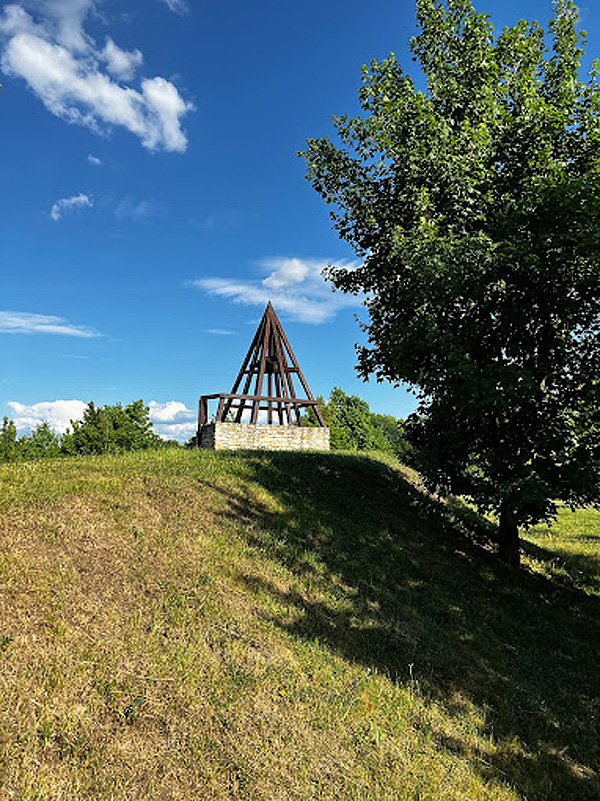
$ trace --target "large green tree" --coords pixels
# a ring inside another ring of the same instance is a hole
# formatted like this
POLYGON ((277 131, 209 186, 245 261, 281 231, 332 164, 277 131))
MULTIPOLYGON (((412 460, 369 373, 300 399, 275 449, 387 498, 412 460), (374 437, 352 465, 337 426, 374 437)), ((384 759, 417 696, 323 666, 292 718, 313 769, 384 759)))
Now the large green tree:
POLYGON ((359 97, 363 114, 333 119, 338 139, 312 139, 304 153, 308 179, 331 207, 335 227, 363 259, 357 271, 329 268, 329 279, 342 291, 366 294, 368 345, 359 349, 359 374, 414 385, 421 403, 410 427, 423 473, 434 488, 471 496, 481 509, 498 512, 501 557, 514 564, 519 560, 518 528, 553 514, 557 499, 574 505, 599 501, 600 101, 596 64, 585 81, 579 76, 584 37, 578 30, 578 11, 570 0, 557 0, 547 34, 538 23, 522 21, 496 35, 488 17, 475 11, 469 0, 417 0, 418 34, 410 44, 426 80, 421 90, 393 56, 363 68, 359 97))

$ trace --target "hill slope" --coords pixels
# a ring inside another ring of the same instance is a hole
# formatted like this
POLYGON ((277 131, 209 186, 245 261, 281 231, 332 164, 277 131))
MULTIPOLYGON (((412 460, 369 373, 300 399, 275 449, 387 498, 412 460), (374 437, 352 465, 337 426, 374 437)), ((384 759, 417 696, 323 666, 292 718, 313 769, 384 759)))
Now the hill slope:
MULTIPOLYGON (((225 454, 167 451, 9 466, 0 469, 0 797, 26 799, 310 799, 587 799, 598 798, 600 585, 593 554, 576 564, 579 587, 571 581, 569 552, 558 565, 543 531, 533 532, 529 567, 515 577, 458 532, 465 524, 416 489, 397 468, 368 458, 330 454, 225 454)), ((590 527, 587 543, 599 553, 590 527)), ((586 518, 598 532, 598 514, 586 518)))

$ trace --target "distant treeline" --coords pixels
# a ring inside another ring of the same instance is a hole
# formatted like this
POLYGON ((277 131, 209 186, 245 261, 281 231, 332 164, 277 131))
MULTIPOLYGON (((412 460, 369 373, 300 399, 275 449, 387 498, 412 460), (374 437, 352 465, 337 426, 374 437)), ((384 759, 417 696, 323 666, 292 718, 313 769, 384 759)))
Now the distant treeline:
POLYGON ((124 407, 120 404, 97 407, 92 401, 86 406, 82 421, 71 421, 71 426, 62 436, 53 431, 47 422, 43 422, 28 434, 18 437, 15 425, 8 417, 4 417, 0 431, 0 462, 8 462, 49 458, 55 458, 60 456, 116 453, 174 446, 179 446, 175 441, 165 441, 155 434, 149 416, 149 409, 140 399, 124 407))
MULTIPOLYGON (((115 453, 181 446, 174 440, 164 440, 154 433, 148 406, 140 399, 126 406, 116 405, 96 406, 92 401, 88 404, 80 421, 72 421, 69 429, 63 435, 55 433, 47 422, 43 422, 28 434, 18 437, 15 423, 5 416, 0 431, 0 462, 8 462, 54 458, 62 456, 115 453)), ((391 454, 404 461, 409 457, 409 447, 404 437, 404 422, 393 417, 371 412, 368 403, 357 396, 349 396, 336 386, 327 401, 322 397, 318 398, 325 422, 330 430, 331 450, 370 451, 376 450, 391 454)), ((314 413, 311 409, 303 421, 305 425, 319 425, 314 413)), ((196 447, 196 441, 195 436, 186 443, 186 447, 196 447)))
MULTIPOLYGON (((372 412, 367 402, 355 395, 351 397, 338 387, 334 387, 327 402, 321 395, 318 399, 321 411, 327 426, 330 430, 330 446, 332 450, 371 451, 375 450, 391 454, 404 462, 409 458, 410 447, 404 436, 404 421, 391 416, 372 412)), ((307 414, 306 419, 308 425, 319 425, 312 408, 307 414)))

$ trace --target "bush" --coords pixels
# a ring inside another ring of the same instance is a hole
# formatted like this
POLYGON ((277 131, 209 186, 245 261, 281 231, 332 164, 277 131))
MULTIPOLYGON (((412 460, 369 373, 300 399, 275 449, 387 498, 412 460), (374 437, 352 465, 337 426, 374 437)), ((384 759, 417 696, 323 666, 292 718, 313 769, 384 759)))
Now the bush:
POLYGON ((82 421, 72 421, 72 429, 62 437, 62 452, 68 454, 90 454, 113 453, 125 451, 136 451, 159 447, 160 439, 152 430, 152 424, 149 418, 149 409, 140 399, 124 407, 119 404, 112 406, 96 407, 92 401, 87 405, 82 421))

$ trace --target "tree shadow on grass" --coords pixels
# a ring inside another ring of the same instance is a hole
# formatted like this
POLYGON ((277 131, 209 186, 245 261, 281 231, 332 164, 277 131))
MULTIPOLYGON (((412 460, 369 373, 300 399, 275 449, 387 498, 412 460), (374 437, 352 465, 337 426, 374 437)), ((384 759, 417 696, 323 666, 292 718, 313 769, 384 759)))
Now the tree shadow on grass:
MULTIPOLYGON (((594 553, 574 553, 566 548, 559 548, 554 541, 551 548, 544 547, 544 537, 539 535, 532 539, 521 538, 521 549, 523 553, 542 563, 547 574, 552 576, 553 580, 567 587, 586 588, 600 595, 600 534, 578 534, 576 539, 579 546, 590 542, 598 550, 594 553)), ((444 503, 446 518, 454 523, 455 528, 472 542, 493 551, 496 547, 497 527, 487 519, 481 516, 460 499, 452 498, 444 503)))
MULTIPOLYGON (((286 592, 250 577, 240 577, 253 591, 266 591, 302 612, 292 624, 283 619, 274 621, 296 637, 323 642, 344 657, 377 669, 397 682, 407 681, 410 669, 425 694, 458 715, 457 699, 467 698, 486 711, 488 728, 500 747, 475 763, 484 774, 508 783, 530 801, 554 799, 580 801, 599 798, 600 714, 600 599, 537 574, 504 568, 493 555, 468 537, 469 519, 417 490, 394 469, 372 460, 342 454, 244 454, 244 475, 267 489, 279 502, 280 510, 274 513, 247 491, 221 488, 228 505, 224 514, 244 530, 246 539, 310 580, 322 593, 286 592), (335 604, 335 591, 344 596, 344 604, 335 604)), ((491 530, 479 520, 474 537, 481 542, 491 530)), ((459 741, 442 743, 446 748, 461 749, 459 741)))

